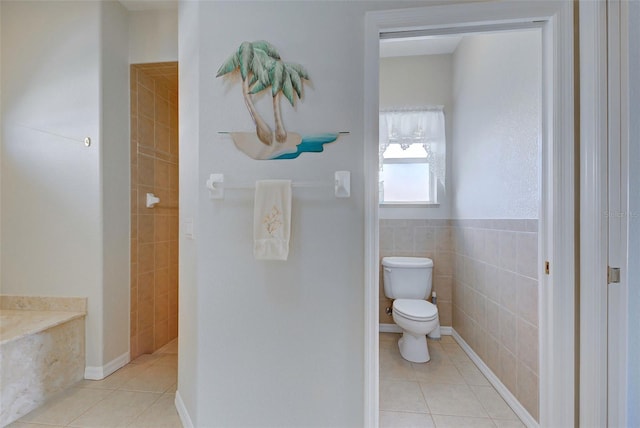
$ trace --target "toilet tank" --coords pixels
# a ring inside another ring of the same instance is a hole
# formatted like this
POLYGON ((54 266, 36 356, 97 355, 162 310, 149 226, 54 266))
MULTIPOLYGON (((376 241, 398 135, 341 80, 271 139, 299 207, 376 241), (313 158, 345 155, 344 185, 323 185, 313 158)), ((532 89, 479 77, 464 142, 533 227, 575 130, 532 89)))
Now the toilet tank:
POLYGON ((384 293, 388 298, 395 299, 426 299, 430 294, 432 287, 432 278, 433 262, 430 258, 410 257, 384 257, 382 260, 384 293))

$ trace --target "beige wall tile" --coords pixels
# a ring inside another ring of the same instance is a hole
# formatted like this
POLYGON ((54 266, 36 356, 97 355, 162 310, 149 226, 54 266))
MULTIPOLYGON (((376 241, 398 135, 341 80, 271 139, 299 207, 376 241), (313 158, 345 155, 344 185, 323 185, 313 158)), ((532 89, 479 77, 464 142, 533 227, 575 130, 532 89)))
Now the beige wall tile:
POLYGON ((151 243, 152 244, 145 244, 139 245, 138 250, 138 269, 139 273, 144 273, 153 271, 155 268, 155 244, 151 243))
POLYGON ((155 162, 153 158, 141 154, 138 158, 138 181, 139 185, 148 186, 154 187, 155 173, 155 162))
POLYGON ((514 232, 508 231, 499 231, 499 267, 500 267, 506 270, 515 271, 516 267, 516 237, 514 232))
POLYGON ((171 133, 169 127, 158 123, 156 123, 155 130, 155 148, 162 152, 170 153, 171 137, 171 133))
POLYGON ((516 271, 520 274, 532 278, 537 278, 538 263, 537 262, 537 240, 538 236, 537 233, 518 233, 516 239, 516 251, 517 255, 516 258, 516 271))
POLYGON ((515 354, 516 350, 516 318, 514 314, 503 308, 500 308, 500 336, 499 338, 502 345, 507 348, 510 352, 515 354))
POLYGON ((515 395, 516 393, 516 380, 517 376, 516 367, 516 357, 504 347, 500 347, 500 365, 498 373, 499 378, 508 389, 515 395))
POLYGON ((140 86, 138 89, 138 118, 145 117, 154 120, 155 112, 155 97, 152 91, 147 88, 140 86))
POLYGON ((525 321, 518 319, 517 326, 517 351, 516 355, 519 361, 525 365, 536 374, 538 373, 538 329, 534 326, 525 321))
POLYGON ((522 364, 518 364, 517 371, 517 390, 515 394, 519 401, 537 421, 539 417, 539 403, 538 399, 539 383, 538 377, 530 370, 522 364))
POLYGON ((537 280, 520 276, 517 281, 518 286, 517 289, 517 312, 520 317, 534 325, 538 325, 538 284, 537 280))

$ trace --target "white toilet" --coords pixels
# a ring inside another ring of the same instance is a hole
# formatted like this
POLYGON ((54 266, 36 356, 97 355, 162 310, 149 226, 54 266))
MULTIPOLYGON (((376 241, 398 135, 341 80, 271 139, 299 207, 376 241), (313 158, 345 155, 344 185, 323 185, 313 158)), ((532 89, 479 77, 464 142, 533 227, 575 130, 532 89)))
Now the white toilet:
POLYGON ((394 299, 392 311, 394 321, 404 332, 398 343, 399 349, 403 358, 409 361, 419 363, 428 362, 430 358, 426 338, 426 334, 433 338, 440 338, 440 327, 437 307, 431 303, 424 300, 430 295, 432 288, 432 278, 433 262, 430 258, 408 257, 384 257, 382 260, 384 288, 385 295, 389 298, 394 299))

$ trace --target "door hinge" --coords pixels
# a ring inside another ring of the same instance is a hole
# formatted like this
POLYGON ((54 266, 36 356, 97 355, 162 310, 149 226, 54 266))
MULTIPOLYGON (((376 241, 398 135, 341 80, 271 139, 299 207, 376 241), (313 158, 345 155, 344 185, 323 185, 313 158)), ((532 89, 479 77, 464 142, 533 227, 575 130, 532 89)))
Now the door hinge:
POLYGON ((545 261, 544 266, 544 273, 547 275, 551 274, 550 273, 550 263, 549 261, 545 261))
POLYGON ((608 267, 607 276, 607 283, 609 284, 616 283, 620 283, 620 268, 614 267, 608 267))

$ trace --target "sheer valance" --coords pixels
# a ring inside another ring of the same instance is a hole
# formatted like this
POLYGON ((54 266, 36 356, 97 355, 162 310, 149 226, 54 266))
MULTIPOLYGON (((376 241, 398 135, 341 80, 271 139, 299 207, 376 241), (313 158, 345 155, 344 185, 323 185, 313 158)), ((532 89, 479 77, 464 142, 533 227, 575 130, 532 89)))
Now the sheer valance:
POLYGON ((444 185, 446 165, 445 157, 446 149, 445 126, 444 111, 442 106, 430 106, 426 107, 384 110, 380 112, 379 126, 380 150, 380 164, 382 168, 385 152, 390 144, 398 144, 404 151, 414 145, 420 145, 424 149, 427 160, 437 179, 444 185))

